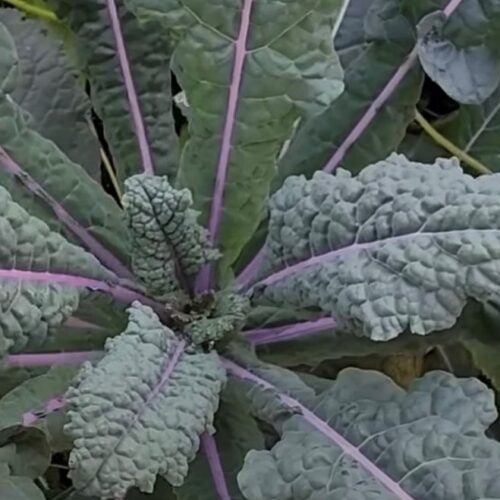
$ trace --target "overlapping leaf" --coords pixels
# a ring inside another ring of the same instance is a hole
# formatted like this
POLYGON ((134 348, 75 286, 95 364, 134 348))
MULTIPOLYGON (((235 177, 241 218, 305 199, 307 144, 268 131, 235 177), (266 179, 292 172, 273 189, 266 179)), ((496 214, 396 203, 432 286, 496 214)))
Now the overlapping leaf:
POLYGON ((92 102, 99 116, 103 120, 104 132, 117 168, 117 175, 121 184, 129 176, 139 173, 149 166, 159 175, 175 176, 178 165, 178 149, 172 114, 169 48, 168 39, 159 31, 141 27, 133 15, 127 12, 121 0, 48 0, 58 15, 70 28, 77 37, 77 53, 84 73, 90 81, 92 102), (130 72, 130 80, 125 76, 124 64, 130 72), (113 18, 113 12, 116 8, 117 14, 116 24, 113 18))
POLYGON ((189 462, 194 459, 199 446, 199 436, 204 432, 213 433, 213 416, 218 407, 219 393, 226 376, 214 350, 210 354, 188 346, 170 330, 162 325, 151 309, 135 302, 130 309, 130 323, 123 334, 107 341, 105 357, 94 367, 86 363, 66 394, 69 422, 65 428, 74 440, 74 448, 70 457, 71 477, 76 488, 85 494, 105 499, 121 497, 134 485, 144 492, 152 492, 157 474, 164 476, 173 485, 181 485, 187 475, 189 462))
POLYGON ((16 88, 17 80, 15 70, 18 62, 13 41, 5 27, 1 26, 0 35, 1 52, 4 56, 0 77, 4 91, 0 96, 0 183, 7 188, 16 201, 51 225, 52 228, 65 231, 70 237, 83 243, 111 268, 119 274, 127 275, 126 260, 127 239, 120 209, 111 197, 105 193, 101 186, 89 176, 83 168, 70 160, 60 151, 54 143, 44 138, 33 129, 27 115, 13 100, 10 94, 16 88))
POLYGON ((247 451, 263 449, 264 443, 263 436, 251 414, 244 396, 234 382, 229 381, 226 389, 221 395, 221 404, 214 421, 215 433, 213 437, 215 440, 217 451, 209 450, 204 447, 200 449, 196 458, 191 464, 189 473, 183 486, 174 489, 178 500, 219 500, 219 494, 216 488, 210 462, 214 460, 213 453, 218 453, 216 459, 220 461, 223 469, 223 477, 219 479, 226 484, 231 500, 243 500, 244 498, 237 484, 236 477, 242 466, 247 451))
POLYGON ((415 164, 400 155, 392 155, 386 160, 367 167, 355 179, 343 170, 334 177, 319 171, 310 182, 302 177, 291 177, 272 199, 269 235, 266 245, 267 267, 263 272, 270 275, 263 278, 255 290, 255 301, 260 295, 279 304, 290 304, 300 307, 319 307, 334 317, 340 330, 365 336, 374 340, 389 340, 404 332, 422 335, 452 328, 468 301, 485 303, 498 297, 498 277, 500 229, 498 225, 500 178, 496 175, 475 179, 463 173, 455 160, 439 160, 433 165, 415 164))
POLYGON ((89 126, 90 112, 90 103, 84 91, 82 83, 78 81, 75 71, 65 54, 63 44, 50 34, 40 21, 26 18, 17 10, 0 8, 0 20, 7 28, 14 39, 19 59, 19 77, 11 96, 30 117, 30 125, 34 130, 53 142, 74 162, 82 165, 93 178, 100 182, 100 172, 99 143, 89 126))
POLYGON ((287 176, 297 174, 311 175, 314 171, 322 169, 331 163, 331 167, 339 165, 353 172, 359 172, 364 166, 384 158, 395 149, 404 136, 406 126, 412 121, 414 108, 419 99, 422 77, 421 69, 415 68, 395 87, 388 101, 380 108, 375 109, 375 116, 370 124, 366 119, 355 138, 347 139, 361 123, 363 117, 388 82, 410 54, 416 41, 416 21, 430 10, 439 7, 440 1, 414 3, 404 0, 378 0, 370 2, 363 0, 351 0, 344 19, 335 38, 335 45, 345 71, 345 91, 325 112, 310 120, 300 127, 287 152, 279 162, 279 174, 273 185, 275 190, 279 188, 287 176))
POLYGON ((447 38, 443 33, 446 19, 440 12, 427 15, 419 25, 419 38, 418 49, 420 61, 428 76, 439 85, 450 97, 459 102, 467 104, 479 104, 491 95, 500 82, 500 57, 483 44, 475 45, 458 46, 454 40, 447 38))
POLYGON ((361 499, 471 500, 479 498, 494 498, 500 495, 500 484, 497 479, 500 468, 500 444, 484 436, 486 429, 496 417, 493 393, 476 379, 457 379, 445 372, 432 372, 413 383, 407 393, 386 377, 376 372, 347 369, 342 372, 330 389, 322 391, 310 411, 293 416, 281 426, 281 440, 270 450, 249 452, 238 481, 247 500, 291 500, 300 497, 322 500, 361 499))
POLYGON ((76 246, 69 243, 60 235, 50 231, 47 225, 38 219, 29 215, 24 209, 12 201, 11 197, 4 188, 0 188, 0 276, 1 286, 0 301, 2 312, 0 316, 0 354, 7 352, 17 352, 26 348, 42 345, 53 332, 77 309, 79 301, 78 276, 96 279, 115 280, 114 275, 99 264, 95 257, 76 246), (67 275, 66 283, 51 278, 51 273, 67 275), (42 273, 45 279, 38 279, 42 273))
POLYGON ((325 109, 342 91, 342 71, 330 42, 335 20, 342 5, 340 0, 300 0, 273 1, 231 0, 227 2, 130 0, 128 4, 137 12, 140 18, 159 19, 178 41, 173 54, 173 68, 190 106, 189 139, 183 150, 179 182, 191 189, 196 207, 202 211, 203 222, 208 223, 212 238, 224 254, 220 267, 224 273, 238 255, 262 217, 271 181, 275 173, 275 162, 283 144, 289 136, 298 117, 310 116, 325 109))

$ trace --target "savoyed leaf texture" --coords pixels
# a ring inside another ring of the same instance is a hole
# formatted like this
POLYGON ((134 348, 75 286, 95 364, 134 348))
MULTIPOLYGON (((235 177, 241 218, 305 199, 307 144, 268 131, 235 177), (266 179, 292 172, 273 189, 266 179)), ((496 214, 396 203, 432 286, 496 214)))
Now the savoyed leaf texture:
POLYGON ((446 38, 443 33, 443 26, 447 19, 440 11, 427 16, 419 23, 419 35, 418 50, 420 63, 430 78, 440 85, 443 90, 452 98, 458 102, 469 104, 479 104, 491 95, 500 82, 500 58, 484 45, 457 46, 453 39, 446 38))
POLYGON ((126 179, 123 202, 132 239, 132 265, 135 275, 142 280, 153 294, 160 296, 182 288, 187 292, 191 291, 192 279, 205 263, 219 257, 218 251, 210 248, 208 242, 207 231, 197 223, 198 212, 192 209, 192 197, 188 189, 177 190, 171 187, 166 177, 153 176, 146 174, 140 174, 126 179))
POLYGON ((0 36, 1 52, 6 65, 0 64, 0 84, 4 89, 4 93, 0 93, 0 184, 8 189, 13 198, 31 212, 35 213, 54 229, 63 230, 70 238, 79 240, 104 263, 118 274, 124 276, 131 275, 125 265, 127 242, 126 233, 120 209, 115 202, 83 168, 66 157, 52 141, 47 140, 32 128, 28 114, 15 103, 10 94, 16 87, 17 81, 15 69, 19 63, 13 41, 5 27, 0 24, 0 36))
POLYGON ((188 463, 194 458, 199 446, 199 436, 204 432, 213 433, 213 416, 218 407, 219 393, 225 380, 225 373, 215 351, 207 353, 194 347, 189 347, 169 329, 162 325, 151 309, 136 302, 129 310, 130 322, 124 333, 106 343, 106 356, 94 366, 89 363, 84 364, 73 385, 66 394, 69 422, 65 429, 74 440, 74 447, 70 457, 71 477, 77 490, 87 495, 105 499, 123 497, 128 489, 135 485, 143 492, 152 492, 157 474, 163 475, 172 485, 182 485, 188 470, 188 463))
POLYGON ((83 166, 90 175, 100 181, 99 142, 89 127, 90 111, 90 102, 77 78, 76 71, 65 54, 63 43, 49 33, 42 22, 25 16, 15 9, 2 8, 0 12, 0 21, 6 26, 14 40, 19 58, 19 77, 11 96, 30 116, 32 128, 52 141, 74 162, 83 166))
POLYGON ((77 51, 82 68, 90 83, 92 103, 103 122, 105 135, 112 152, 119 181, 123 182, 128 177, 143 171, 174 176, 178 166, 178 149, 172 114, 169 48, 168 40, 158 31, 141 27, 133 15, 126 11, 123 0, 48 0, 62 20, 67 23, 77 38, 77 51))
MULTIPOLYGON (((160 20, 178 42, 173 52, 172 67, 190 105, 189 140, 184 147, 178 181, 192 190, 196 207, 202 211, 204 223, 208 224, 211 239, 221 250, 224 256, 220 266, 223 273, 235 259, 262 218, 278 154, 283 144, 289 137, 296 120, 322 111, 343 89, 341 69, 331 43, 332 30, 343 3, 339 0, 298 0, 274 1, 232 0, 221 2, 162 0, 128 0, 127 4, 142 18, 160 20)), ((200 289, 206 288, 210 280, 207 272, 199 282, 200 289)))
MULTIPOLYGON (((497 416, 493 392, 476 379, 458 379, 446 372, 431 372, 413 383, 407 393, 380 373, 349 368, 341 372, 331 388, 321 392, 309 410, 302 405, 302 414, 296 414, 281 425, 281 439, 271 450, 251 451, 237 479, 247 500, 283 500, 301 498, 328 500, 389 500, 475 500, 481 498, 497 498, 500 494, 500 444, 485 436, 485 431, 497 416)), ((281 395, 283 402, 288 405, 293 403, 293 398, 281 395)))
POLYGON ((64 322, 78 307, 80 291, 76 288, 78 279, 73 284, 69 278, 73 276, 81 276, 91 280, 115 280, 115 276, 99 264, 95 257, 76 246, 69 243, 60 235, 51 231, 45 223, 30 215, 21 207, 13 201, 7 191, 0 187, 0 278, 1 286, 0 301, 2 312, 0 316, 0 356, 8 351, 13 352, 43 344, 56 328, 64 322), (57 282, 51 279, 52 274, 68 275, 67 283, 57 282), (37 273, 45 278, 37 282, 30 278, 37 273))
POLYGON ((244 326, 250 307, 250 303, 247 297, 233 293, 221 292, 215 298, 213 308, 209 317, 205 317, 192 321, 186 329, 186 333, 190 336, 194 343, 198 344, 208 341, 230 340, 230 336, 240 331, 244 326))
POLYGON ((438 159, 434 165, 412 163, 403 156, 394 154, 387 159, 365 168, 356 178, 343 170, 332 176, 319 171, 310 182, 303 177, 291 177, 273 197, 264 271, 265 276, 255 288, 254 301, 259 302, 259 297, 281 304, 290 304, 300 307, 319 307, 334 317, 340 330, 365 336, 374 340, 389 340, 406 331, 422 335, 452 327, 470 298, 482 303, 498 297, 498 269, 500 254, 499 204, 500 176, 494 175, 475 179, 463 173, 456 160, 438 159))

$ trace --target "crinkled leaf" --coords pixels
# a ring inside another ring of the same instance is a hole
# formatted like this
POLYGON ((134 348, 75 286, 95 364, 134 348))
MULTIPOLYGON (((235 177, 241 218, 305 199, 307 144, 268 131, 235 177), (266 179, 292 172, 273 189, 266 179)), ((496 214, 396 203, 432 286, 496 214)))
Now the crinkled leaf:
POLYGON ((500 58, 484 45, 458 46, 451 40, 445 37, 443 33, 443 25, 447 19, 438 11, 427 16, 419 23, 419 35, 418 50, 420 62, 428 76, 440 86, 450 97, 459 102, 467 104, 479 104, 489 97, 497 87, 500 82, 500 58))
POLYGON ((153 176, 145 174, 129 177, 125 183, 126 191, 123 200, 129 229, 132 236, 132 265, 135 275, 145 283, 151 293, 160 296, 181 289, 187 292, 191 289, 192 278, 204 264, 219 257, 219 253, 208 245, 207 230, 197 223, 198 212, 192 209, 192 198, 188 189, 177 190, 171 187, 166 177, 153 176))
POLYGON ((200 344, 204 342, 210 341, 214 342, 222 340, 230 340, 230 337, 241 330, 245 323, 250 306, 248 298, 244 296, 231 293, 223 292, 216 295, 215 302, 210 317, 204 317, 193 321, 186 327, 186 332, 196 344, 200 344))
POLYGON ((445 372, 432 372, 413 383, 407 393, 387 377, 376 372, 347 369, 342 372, 330 389, 322 392, 312 407, 314 414, 295 415, 283 424, 281 440, 271 450, 251 451, 237 480, 247 500, 291 500, 300 497, 319 500, 364 499, 472 500, 479 498, 495 498, 500 495, 500 484, 497 479, 500 468, 500 443, 485 437, 485 431, 496 417, 493 393, 476 379, 457 379, 445 372))
POLYGON ((255 301, 260 295, 279 304, 288 304, 300 307, 320 307, 335 318, 339 330, 378 340, 389 340, 406 331, 421 335, 450 328, 454 325, 468 301, 485 304, 498 297, 500 292, 497 268, 499 261, 500 176, 494 175, 475 179, 463 173, 456 160, 437 160, 434 165, 412 163, 403 156, 394 154, 386 160, 367 167, 355 178, 342 169, 335 177, 318 171, 310 182, 303 177, 291 177, 272 199, 269 235, 266 245, 267 260, 263 272, 270 275, 263 279, 255 289, 255 301))
POLYGON ((5 498, 11 500, 45 500, 45 497, 41 490, 37 487, 31 479, 19 476, 2 476, 0 473, 0 490, 5 498))
POLYGON ((90 363, 85 363, 66 396, 69 421, 65 429, 74 440, 74 447, 70 456, 71 477, 77 490, 89 496, 94 495, 104 499, 122 497, 130 487, 137 486, 142 492, 152 492, 157 474, 164 476, 172 485, 181 485, 188 471, 188 463, 194 459, 199 446, 199 436, 204 432, 213 433, 213 417, 218 405, 220 391, 225 379, 225 374, 215 351, 206 353, 193 347, 189 347, 170 330, 162 324, 150 308, 135 302, 130 309, 130 322, 124 333, 107 341, 105 357, 93 367, 90 363))
POLYGON ((51 231, 45 223, 38 219, 29 215, 24 209, 12 200, 8 192, 0 186, 0 267, 2 272, 0 302, 2 306, 2 314, 0 318, 0 355, 7 351, 17 352, 26 348, 44 344, 47 339, 78 307, 80 291, 76 288, 79 276, 108 280, 114 279, 114 275, 101 266, 95 258, 80 248, 67 242, 62 236, 51 231), (51 273, 59 273, 74 276, 75 285, 51 282, 51 273), (46 281, 30 281, 30 272, 39 273, 46 273, 46 281))
MULTIPOLYGON (((28 116, 12 99, 9 94, 0 93, 0 184, 7 188, 16 201, 51 225, 52 229, 64 230, 66 234, 84 244, 111 268, 120 274, 127 275, 128 271, 122 262, 126 262, 127 237, 120 210, 115 202, 83 168, 70 160, 61 152, 53 142, 45 139, 35 131, 29 123, 28 116)), ((0 46, 9 48, 15 58, 15 50, 12 39, 3 25, 0 29, 0 46)), ((13 88, 12 73, 0 73, 0 82, 10 82, 8 86, 13 88)), ((0 64, 0 71, 4 69, 0 64)))
POLYGON ((111 149, 119 180, 122 184, 127 177, 142 172, 144 165, 144 154, 149 156, 154 170, 159 175, 175 176, 178 165, 178 144, 173 122, 170 70, 170 49, 168 39, 157 30, 142 27, 131 13, 126 12, 123 1, 99 0, 49 0, 49 4, 53 5, 60 19, 67 23, 77 38, 77 52, 84 74, 89 78, 92 103, 103 122, 105 136, 111 149), (134 121, 134 105, 129 93, 136 96, 138 107, 138 113, 144 132, 137 131, 134 121), (111 9, 114 4, 117 10, 119 28, 113 26, 111 9), (132 82, 127 83, 124 77, 122 62, 129 67, 132 82), (116 36, 119 29, 125 50, 120 49, 116 36))
MULTIPOLYGON (((221 396, 221 404, 214 421, 215 432, 214 437, 219 457, 223 470, 224 480, 229 491, 231 500, 244 500, 237 484, 236 477, 242 466, 246 453, 252 449, 264 449, 264 443, 263 436, 251 414, 244 396, 235 382, 231 380, 221 396)), ((190 471, 183 485, 175 489, 178 500, 220 500, 214 486, 214 482, 208 461, 210 460, 205 450, 202 448, 190 466, 190 471)))
POLYGON ((225 273, 257 226, 263 214, 271 181, 275 173, 275 162, 283 144, 288 138, 298 117, 312 116, 325 109, 342 91, 342 71, 331 45, 331 32, 342 5, 342 0, 288 0, 281 2, 270 1, 232 0, 223 3, 192 0, 180 3, 176 0, 128 0, 128 4, 144 19, 159 19, 178 41, 172 57, 173 69, 190 105, 189 139, 183 150, 179 182, 192 190, 196 207, 201 210, 204 223, 208 223, 213 238, 223 253, 220 269, 225 273))
POLYGON ((35 428, 23 429, 18 426, 0 431, 0 463, 7 463, 11 474, 15 476, 24 476, 35 479, 43 474, 47 469, 50 463, 52 453, 46 435, 42 430, 35 428))
POLYGON ((0 20, 7 28, 14 39, 19 59, 19 77, 11 96, 30 116, 30 124, 36 132, 51 140, 73 161, 83 166, 91 176, 100 182, 100 168, 99 145, 97 138, 91 131, 88 121, 90 117, 90 103, 80 82, 77 81, 75 71, 65 55, 63 44, 50 34, 40 21, 24 17, 20 12, 14 9, 0 9, 0 20))

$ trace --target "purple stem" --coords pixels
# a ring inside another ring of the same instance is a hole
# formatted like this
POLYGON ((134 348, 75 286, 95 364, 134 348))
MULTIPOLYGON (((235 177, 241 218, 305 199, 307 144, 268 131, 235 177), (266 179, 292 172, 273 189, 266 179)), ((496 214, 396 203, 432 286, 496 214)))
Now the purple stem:
POLYGON ((377 480, 398 498, 402 500, 414 500, 411 496, 406 493, 399 485, 384 472, 377 467, 374 463, 362 454, 360 450, 353 445, 331 427, 298 401, 295 399, 281 392, 273 385, 233 362, 227 359, 223 359, 223 363, 227 371, 235 377, 245 380, 250 381, 263 387, 277 392, 279 398, 283 403, 291 408, 300 409, 302 416, 306 421, 326 438, 342 449, 343 453, 347 455, 357 462, 377 480))
POLYGON ((77 221, 34 179, 17 164, 1 146, 0 149, 0 162, 5 170, 10 174, 14 176, 29 190, 48 204, 58 219, 74 234, 83 242, 92 254, 111 270, 119 276, 128 278, 132 277, 129 269, 125 266, 108 250, 98 241, 77 221))
POLYGON ((328 317, 305 322, 273 328, 267 328, 250 330, 243 332, 245 338, 255 345, 269 344, 286 341, 331 329, 337 327, 334 318, 328 317))
MULTIPOLYGON (((150 406, 151 402, 155 399, 162 388, 169 380, 186 346, 185 341, 179 341, 172 356, 167 359, 165 363, 162 375, 160 379, 148 397, 145 404, 135 416, 128 428, 129 428, 135 425, 146 409, 150 406)), ((55 411, 63 407, 65 403, 61 396, 58 398, 53 398, 47 402, 43 410, 45 414, 55 411)), ((23 425, 27 426, 32 424, 41 417, 37 413, 29 411, 23 415, 23 425)), ((115 446, 116 448, 126 434, 124 433, 115 446)), ((100 469, 100 466, 95 473, 96 476, 100 469)), ((106 462, 103 459, 103 464, 106 462)))
MULTIPOLYGON (((402 235, 390 237, 384 239, 355 244, 330 251, 323 254, 316 255, 308 259, 282 269, 268 276, 257 283, 256 286, 264 285, 269 286, 289 277, 291 275, 299 272, 314 265, 320 265, 346 255, 369 249, 384 244, 396 244, 419 237, 434 237, 438 234, 451 236, 456 235, 463 234, 464 230, 451 230, 453 231, 429 232, 421 232, 409 233, 402 235)), ((477 232, 497 234, 500 231, 496 229, 471 229, 466 232, 477 232)))
POLYGON ((102 355, 102 351, 83 351, 79 352, 69 352, 29 354, 16 354, 7 356, 7 367, 25 367, 48 366, 71 364, 79 364, 85 361, 95 359, 102 355))
MULTIPOLYGON (((333 172, 339 165, 349 150, 371 123, 376 116, 378 112, 384 105, 408 73, 418 58, 418 48, 416 45, 411 52, 389 80, 380 93, 370 105, 367 110, 326 164, 323 169, 326 172, 333 172)), ((443 11, 445 17, 449 17, 456 9, 460 4, 462 0, 450 0, 443 11)))
POLYGON ((0 269, 0 278, 25 281, 49 283, 58 283, 80 288, 86 288, 103 292, 109 294, 119 301, 129 303, 137 300, 153 308, 158 312, 163 312, 165 306, 148 298, 136 291, 120 284, 72 275, 43 272, 39 272, 11 269, 0 269))
POLYGON ((205 432, 201 437, 201 442, 202 448, 207 460, 216 492, 220 500, 231 500, 231 498, 226 482, 216 442, 213 436, 205 432))
POLYGON ((111 22, 111 25, 115 39, 118 57, 124 81, 135 131, 140 151, 143 169, 144 173, 154 175, 154 170, 152 158, 141 111, 133 79, 121 28, 119 16, 115 2, 115 0, 107 0, 107 6, 111 22))
MULTIPOLYGON (((231 143, 235 125, 238 100, 244 63, 247 53, 246 46, 250 23, 250 17, 253 0, 243 0, 238 38, 235 43, 233 66, 223 133, 216 174, 209 224, 209 233, 210 243, 214 245, 217 239, 222 215, 224 191, 226 180, 231 149, 231 143)), ((196 289, 199 293, 209 288, 211 284, 212 265, 208 263, 198 274, 196 282, 196 289)))
POLYGON ((29 426, 35 423, 36 421, 45 416, 60 409, 65 406, 65 402, 62 397, 57 397, 51 399, 47 401, 41 413, 37 412, 29 411, 23 414, 22 421, 23 426, 29 426))
MULTIPOLYGON (((371 104, 364 114, 324 166, 323 170, 327 172, 333 172, 338 166, 352 146, 364 132, 376 116, 378 112, 393 93, 410 70, 418 58, 418 48, 415 46, 384 87, 380 93, 371 104)), ((237 278, 237 282, 244 287, 249 285, 254 280, 262 262, 264 254, 262 248, 237 278)), ((447 17, 451 16, 458 7, 462 0, 450 0, 443 10, 444 15, 447 17)))

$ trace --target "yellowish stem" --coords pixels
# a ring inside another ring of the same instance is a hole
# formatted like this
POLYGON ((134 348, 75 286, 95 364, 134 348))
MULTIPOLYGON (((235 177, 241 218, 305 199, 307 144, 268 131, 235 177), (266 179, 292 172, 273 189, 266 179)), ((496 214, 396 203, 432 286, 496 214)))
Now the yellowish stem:
POLYGON ((440 146, 456 157, 462 162, 477 172, 483 174, 493 173, 489 168, 474 158, 450 141, 440 133, 417 111, 415 117, 417 122, 428 135, 440 146))
POLYGON ((55 13, 49 10, 39 6, 33 5, 27 0, 6 0, 6 2, 30 15, 49 21, 55 22, 59 21, 55 13))
MULTIPOLYGON (((118 197, 119 203, 121 207, 122 194, 116 177, 115 172, 107 155, 101 145, 100 148, 100 156, 106 170, 110 178, 113 187, 118 197)), ((97 137, 97 132, 90 118, 87 119, 88 123, 95 136, 97 137)))
POLYGON ((115 172, 110 162, 110 161, 102 147, 100 147, 100 153, 101 159, 109 176, 110 176, 111 182, 114 188, 119 199, 120 207, 121 205, 122 194, 116 177, 115 172))

